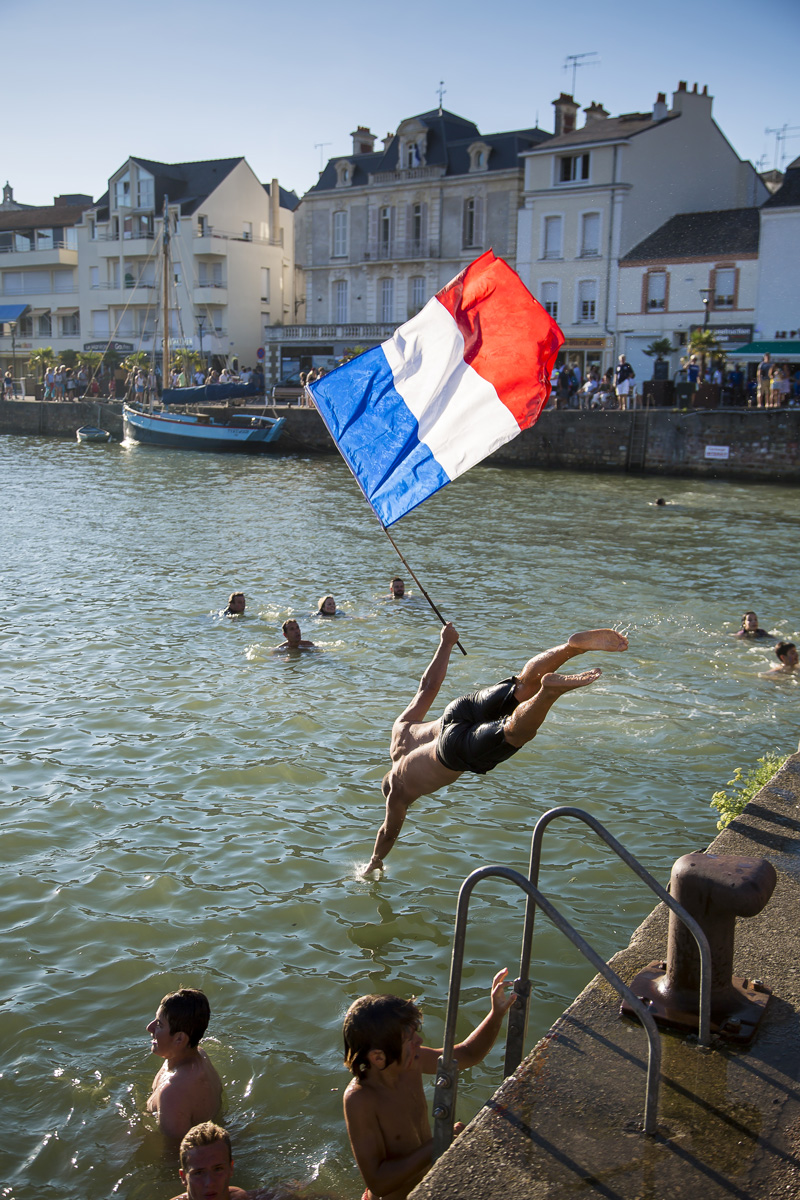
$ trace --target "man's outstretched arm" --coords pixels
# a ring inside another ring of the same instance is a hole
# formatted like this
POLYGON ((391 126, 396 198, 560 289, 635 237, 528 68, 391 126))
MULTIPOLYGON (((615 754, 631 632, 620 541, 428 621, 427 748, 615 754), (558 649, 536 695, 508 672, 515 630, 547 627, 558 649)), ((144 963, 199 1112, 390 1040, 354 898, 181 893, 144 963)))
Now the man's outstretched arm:
POLYGON ((440 641, 431 661, 422 676, 415 697, 398 718, 400 722, 413 723, 423 721, 432 706, 445 679, 453 647, 459 641, 459 635, 452 623, 448 622, 440 630, 440 641))

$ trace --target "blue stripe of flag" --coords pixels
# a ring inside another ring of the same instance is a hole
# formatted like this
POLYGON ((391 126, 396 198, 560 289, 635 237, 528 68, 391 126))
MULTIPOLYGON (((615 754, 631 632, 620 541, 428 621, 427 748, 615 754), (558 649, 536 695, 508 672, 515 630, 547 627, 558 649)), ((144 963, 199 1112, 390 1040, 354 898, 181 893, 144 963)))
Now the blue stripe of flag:
POLYGON ((388 527, 449 482, 449 477, 424 443, 419 440, 417 420, 395 388, 391 368, 381 347, 377 347, 346 363, 310 386, 314 401, 342 454, 383 525, 388 527))

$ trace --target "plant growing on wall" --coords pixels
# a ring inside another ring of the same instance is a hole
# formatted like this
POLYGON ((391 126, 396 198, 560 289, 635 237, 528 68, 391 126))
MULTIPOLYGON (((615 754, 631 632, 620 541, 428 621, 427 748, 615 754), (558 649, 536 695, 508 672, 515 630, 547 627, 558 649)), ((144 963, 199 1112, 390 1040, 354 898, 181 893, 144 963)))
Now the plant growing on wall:
POLYGON ((714 793, 711 802, 711 807, 716 808, 720 815, 717 825, 718 830, 723 830, 735 817, 739 815, 756 794, 787 761, 788 756, 772 751, 757 760, 757 765, 748 769, 740 767, 735 770, 733 778, 728 783, 728 787, 737 789, 732 793, 722 790, 714 793))

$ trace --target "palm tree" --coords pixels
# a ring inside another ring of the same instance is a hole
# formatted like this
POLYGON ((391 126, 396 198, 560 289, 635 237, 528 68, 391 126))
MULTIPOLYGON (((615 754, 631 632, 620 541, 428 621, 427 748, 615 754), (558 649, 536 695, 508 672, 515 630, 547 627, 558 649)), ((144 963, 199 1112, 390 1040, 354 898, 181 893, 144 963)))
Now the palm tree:
MULTIPOLYGON (((657 362, 662 362, 666 356, 672 353, 673 349, 671 340, 667 338, 655 339, 643 352, 645 355, 655 358, 657 362)), ((654 379, 655 377, 655 364, 654 366, 654 379)))
POLYGON ((41 381, 43 382, 48 368, 55 363, 55 356, 52 347, 41 347, 31 353, 28 362, 28 366, 33 369, 35 374, 41 373, 41 381))
POLYGON ((700 382, 705 379, 706 354, 712 358, 716 355, 723 355, 723 349, 716 336, 714 331, 706 327, 702 328, 698 327, 692 331, 689 339, 688 348, 690 352, 701 356, 700 382))

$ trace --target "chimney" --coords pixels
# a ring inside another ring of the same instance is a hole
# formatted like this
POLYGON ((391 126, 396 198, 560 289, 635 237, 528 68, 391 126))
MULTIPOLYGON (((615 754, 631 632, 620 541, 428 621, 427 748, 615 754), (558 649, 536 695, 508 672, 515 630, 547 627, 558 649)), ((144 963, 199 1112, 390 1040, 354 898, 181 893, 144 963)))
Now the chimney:
POLYGON ((280 192, 278 180, 274 177, 271 182, 270 193, 270 241, 274 244, 281 244, 280 211, 280 192))
POLYGON ((653 120, 658 121, 665 119, 668 114, 668 111, 666 103, 666 97, 664 93, 658 93, 656 101, 653 107, 653 120))
POLYGON ((677 90, 672 95, 673 112, 680 113, 686 111, 691 108, 693 112, 700 113, 704 110, 710 118, 713 98, 709 95, 707 84, 700 91, 696 82, 689 92, 686 81, 680 81, 677 90))
POLYGON ((598 121, 607 119, 609 115, 608 111, 600 104, 592 101, 591 105, 584 109, 585 117, 585 127, 593 123, 598 121))
POLYGON ((576 118, 579 107, 571 96, 562 92, 558 99, 552 102, 555 110, 555 119, 554 136, 560 136, 574 131, 576 127, 576 118))
POLYGON ((351 136, 353 140, 352 151, 353 155, 372 153, 374 150, 374 146, 376 138, 371 132, 368 127, 358 126, 356 131, 352 132, 351 136))
POLYGON ((382 139, 384 152, 388 149, 394 139, 394 134, 390 132, 387 132, 387 135, 382 139))

